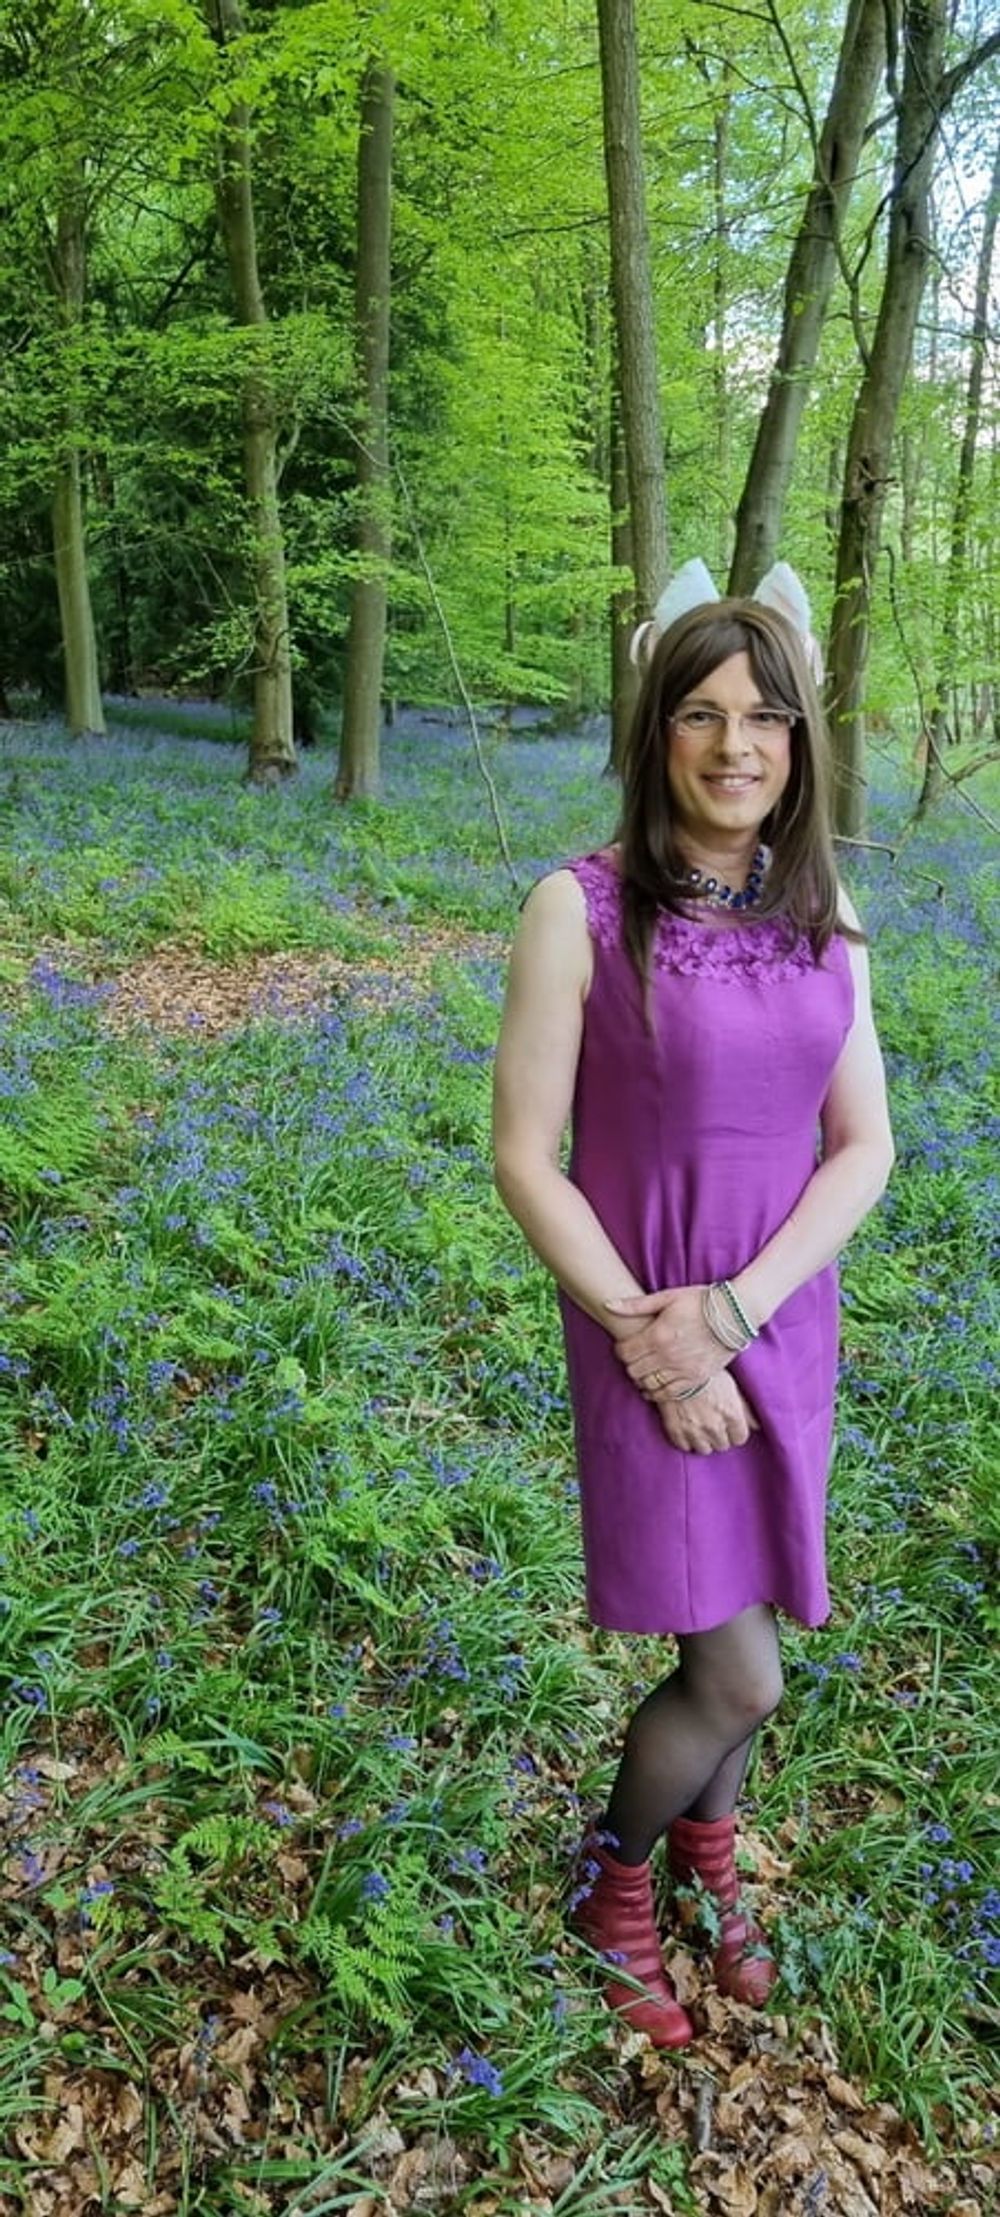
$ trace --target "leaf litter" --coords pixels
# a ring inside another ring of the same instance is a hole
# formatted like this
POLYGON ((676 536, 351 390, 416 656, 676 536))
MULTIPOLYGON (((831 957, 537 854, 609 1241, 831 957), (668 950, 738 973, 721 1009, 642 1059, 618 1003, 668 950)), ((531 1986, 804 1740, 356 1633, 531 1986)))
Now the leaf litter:
MULTIPOLYGON (((190 1948, 175 1969, 174 2011, 140 2051, 105 1996, 101 1930, 78 1917, 76 1880, 125 1886, 161 1855, 164 1822, 155 1792, 133 1798, 130 1832, 106 1838, 98 1789, 113 1775, 118 1788, 157 1784, 93 1723, 59 1757, 22 1750, 21 1768, 59 1791, 43 1866, 52 1891, 30 1884, 17 1849, 17 1779, 0 1796, 0 1892, 6 1931, 22 1934, 17 1973, 36 2022, 42 2068, 37 2096, 8 2134, 0 2180, 0 2217, 85 2217, 108 2208, 160 2217, 213 2205, 189 2198, 193 2183, 224 2173, 252 2217, 275 2217, 286 2205, 286 2184, 271 2186, 253 2160, 315 2171, 317 2194, 335 2171, 348 2217, 407 2217, 407 2212, 463 2210, 485 2217, 513 2206, 546 2217, 571 2190, 578 2166, 574 2154, 521 2129, 500 2167, 481 2135, 448 2130, 448 2071, 415 2061, 386 2081, 378 2048, 349 2055, 331 2106, 325 2057, 298 2051, 288 2032, 317 2011, 321 1993, 313 1976, 252 1952, 221 1965, 190 1948), (45 1971, 54 1962, 69 1999, 54 1998, 45 1971)), ((679 1946, 667 1957, 683 1997, 694 2002, 701 2037, 682 2059, 664 2055, 608 2020, 600 2100, 610 2132, 627 2123, 689 2153, 691 2190, 705 2217, 987 2217, 1000 2187, 1000 2160, 989 2147, 960 2145, 931 2162, 913 2126, 887 2101, 872 2102, 842 2071, 826 2025, 777 2013, 762 2017, 713 1993, 687 1950, 679 1946)), ((615 2194, 611 2175, 603 2208, 669 2210, 673 2205, 655 2177, 632 2179, 615 2194)), ((156 1982, 159 1935, 154 1927, 124 1978, 137 2017, 156 1982)), ((292 1920, 303 1912, 310 1865, 305 1854, 281 1855, 275 1864, 292 1920)), ((280 1791, 309 1820, 324 1817, 314 1795, 293 1775, 280 1791)), ((310 2200, 299 2184, 294 2205, 306 2215, 310 2200)), ((768 1879, 758 1889, 767 1914, 768 1879)))

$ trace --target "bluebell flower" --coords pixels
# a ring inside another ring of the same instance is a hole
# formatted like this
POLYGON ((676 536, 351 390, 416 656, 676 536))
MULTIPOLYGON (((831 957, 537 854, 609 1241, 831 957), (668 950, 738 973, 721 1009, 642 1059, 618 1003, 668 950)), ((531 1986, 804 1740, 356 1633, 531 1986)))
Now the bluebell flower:
POLYGON ((390 1881, 380 1872, 374 1869, 365 1873, 361 1888, 361 1895, 364 1900, 378 1902, 386 1899, 391 1891, 390 1881))
POLYGON ((465 2047, 457 2055, 451 2068, 453 2074, 461 2074, 469 2084, 480 2088, 497 2098, 503 2094, 503 2082, 501 2074, 489 2060, 465 2047))

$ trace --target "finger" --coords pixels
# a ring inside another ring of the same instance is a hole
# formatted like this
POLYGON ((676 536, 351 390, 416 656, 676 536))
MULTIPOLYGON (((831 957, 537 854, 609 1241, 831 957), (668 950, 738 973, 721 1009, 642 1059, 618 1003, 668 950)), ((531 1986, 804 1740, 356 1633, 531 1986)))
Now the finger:
POLYGON ((669 1291, 659 1292, 612 1298, 606 1301, 604 1306, 612 1312, 625 1316, 656 1315, 670 1298, 669 1291))
POLYGON ((655 1348, 645 1333, 614 1342, 616 1355, 629 1370, 646 1365, 655 1364, 655 1348))

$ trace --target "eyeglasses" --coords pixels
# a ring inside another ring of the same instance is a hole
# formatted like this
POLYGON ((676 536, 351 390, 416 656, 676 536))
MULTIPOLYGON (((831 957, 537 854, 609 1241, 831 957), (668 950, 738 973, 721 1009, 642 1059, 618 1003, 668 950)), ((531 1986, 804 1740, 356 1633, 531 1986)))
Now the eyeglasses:
POLYGON ((768 740, 787 734, 797 719, 797 712, 789 709, 765 706, 743 715, 731 715, 719 709, 698 706, 682 711, 668 720, 671 729, 686 738, 717 739, 725 734, 732 723, 750 740, 768 740))

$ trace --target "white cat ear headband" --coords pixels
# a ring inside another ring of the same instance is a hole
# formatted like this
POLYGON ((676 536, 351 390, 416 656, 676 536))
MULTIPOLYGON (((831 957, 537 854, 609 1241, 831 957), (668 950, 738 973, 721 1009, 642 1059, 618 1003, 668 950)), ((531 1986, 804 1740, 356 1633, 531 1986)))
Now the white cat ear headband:
MULTIPOLYGON (((694 557, 677 572, 660 595, 651 618, 637 627, 630 643, 630 657, 635 664, 647 663, 660 639, 674 621, 694 607, 720 600, 720 595, 703 561, 694 557)), ((749 597, 756 603, 772 608, 787 619, 802 640, 810 668, 817 685, 823 681, 822 653, 811 628, 811 613, 807 595, 795 571, 784 561, 774 564, 749 597)))

